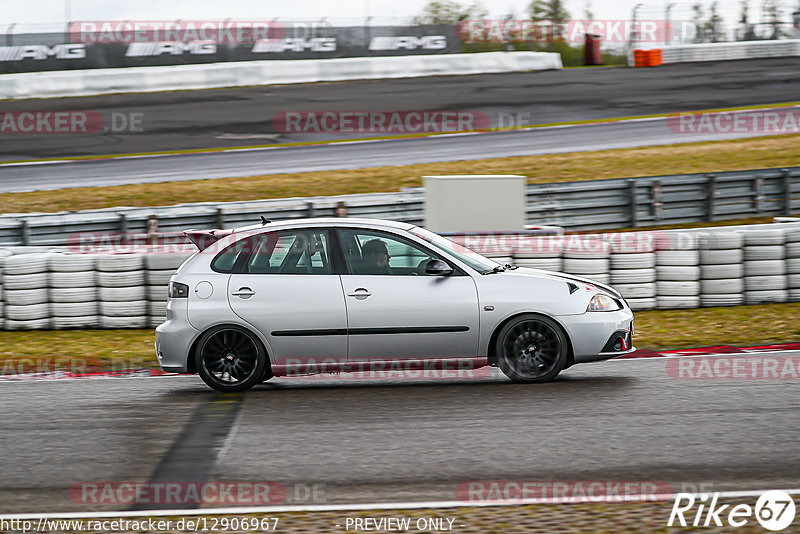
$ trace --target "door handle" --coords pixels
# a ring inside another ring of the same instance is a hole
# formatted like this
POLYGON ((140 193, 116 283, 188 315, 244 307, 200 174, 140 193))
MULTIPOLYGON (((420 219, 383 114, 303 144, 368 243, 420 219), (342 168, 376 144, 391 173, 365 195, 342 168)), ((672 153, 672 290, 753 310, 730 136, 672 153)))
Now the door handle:
POLYGON ((358 288, 352 292, 347 294, 348 296, 355 297, 363 297, 365 298, 370 296, 373 294, 364 288, 358 288))
POLYGON ((232 295, 245 299, 252 297, 255 293, 251 288, 247 287, 241 287, 238 291, 232 292, 232 295))

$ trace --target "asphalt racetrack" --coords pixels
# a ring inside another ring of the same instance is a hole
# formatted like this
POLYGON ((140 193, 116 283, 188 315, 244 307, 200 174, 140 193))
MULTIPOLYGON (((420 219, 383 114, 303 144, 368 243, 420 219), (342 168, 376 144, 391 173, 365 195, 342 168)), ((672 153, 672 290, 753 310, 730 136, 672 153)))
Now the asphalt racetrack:
MULTIPOLYGON (((127 504, 86 504, 68 490, 83 483, 169 481, 279 482, 287 488, 288 500, 277 504, 311 504, 303 489, 296 497, 294 488, 316 487, 316 504, 442 500, 457 500, 457 485, 471 481, 656 481, 669 483, 676 491, 717 491, 799 487, 800 449, 797 445, 798 401, 793 380, 755 379, 677 379, 668 374, 665 358, 577 365, 563 372, 555 382, 542 385, 514 385, 494 371, 486 378, 411 380, 338 380, 334 377, 279 379, 241 395, 217 396, 195 376, 162 378, 0 382, 0 398, 5 411, 0 428, 3 441, 3 483, 0 493, 0 513, 85 511, 131 509, 127 504)), ((797 358, 800 352, 781 354, 797 358)))
POLYGON ((0 166, 0 192, 12 192, 73 187, 118 185, 140 183, 253 176, 257 175, 371 167, 517 156, 668 144, 759 136, 759 133, 676 133, 669 128, 666 117, 646 120, 535 129, 524 131, 446 135, 430 137, 298 146, 277 147, 194 154, 177 154, 109 159, 62 161, 43 163, 0 166))
MULTIPOLYGON (((0 144, 0 160, 13 160, 255 145, 343 137, 339 134, 281 134, 272 125, 276 113, 290 111, 482 111, 496 118, 500 112, 524 114, 525 122, 539 124, 796 101, 800 92, 800 57, 767 59, 667 65, 656 68, 582 68, 540 72, 432 77, 274 86, 260 86, 214 90, 109 95, 93 97, 12 101, 0 102, 0 111, 94 111, 107 117, 112 113, 142 113, 142 132, 89 135, 4 135, 0 144)), ((564 150, 581 148, 580 139, 571 144, 563 140, 564 150)), ((622 130, 613 135, 619 143, 632 132, 622 130)))
MULTIPOLYGON (((93 110, 106 115, 115 112, 143 114, 142 133, 83 135, 7 135, 0 145, 0 161, 235 146, 329 139, 337 136, 276 133, 271 122, 277 112, 295 110, 439 110, 478 110, 497 117, 499 113, 523 113, 536 124, 793 101, 800 92, 800 58, 778 58, 766 60, 672 65, 651 69, 602 68, 523 73, 253 87, 236 89, 2 102, 1 111, 93 110)), ((640 121, 550 128, 533 130, 389 140, 333 146, 315 145, 212 153, 138 157, 113 161, 94 160, 0 167, 0 192, 225 177, 366 167, 668 144, 759 135, 754 133, 680 133, 669 127, 665 118, 640 121)))

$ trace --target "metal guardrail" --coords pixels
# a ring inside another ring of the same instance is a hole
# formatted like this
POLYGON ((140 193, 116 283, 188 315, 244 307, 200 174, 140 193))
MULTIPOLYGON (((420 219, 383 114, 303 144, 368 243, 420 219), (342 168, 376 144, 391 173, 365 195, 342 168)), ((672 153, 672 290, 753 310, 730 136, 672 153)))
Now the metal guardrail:
POLYGON ((800 167, 633 178, 528 185, 528 223, 557 225, 569 230, 588 230, 634 228, 651 226, 703 222, 749 217, 789 215, 800 212, 800 167))
POLYGON ((110 234, 144 234, 156 231, 163 233, 177 232, 190 228, 204 229, 240 227, 258 222, 261 215, 274 220, 283 220, 310 217, 335 216, 340 206, 346 206, 348 216, 390 219, 422 224, 424 216, 424 194, 421 189, 408 192, 297 198, 238 202, 189 204, 173 206, 140 208, 124 207, 73 212, 0 215, 0 246, 19 245, 61 245, 108 239, 110 234))
MULTIPOLYGON (((749 217, 800 214, 800 167, 701 174, 677 175, 538 184, 529 184, 527 192, 527 223, 531 225, 555 225, 573 231, 630 228, 711 221, 749 217)), ((337 209, 345 208, 348 216, 379 218, 424 224, 424 189, 410 188, 397 193, 382 193, 237 202, 188 204, 164 207, 134 208, 113 208, 75 212, 16 214, 0 215, 0 246, 27 245, 63 245, 111 233, 142 234, 154 232, 176 232, 186 229, 232 228, 257 222, 260 215, 276 220, 321 216, 337 216, 337 209)))

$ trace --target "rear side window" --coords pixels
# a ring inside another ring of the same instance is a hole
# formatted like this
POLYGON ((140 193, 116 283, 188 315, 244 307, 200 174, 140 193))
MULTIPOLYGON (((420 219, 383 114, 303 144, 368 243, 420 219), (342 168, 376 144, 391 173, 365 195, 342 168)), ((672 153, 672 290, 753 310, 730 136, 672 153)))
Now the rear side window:
POLYGON ((327 230, 308 229, 265 233, 249 237, 231 245, 217 255, 210 265, 214 271, 225 273, 270 274, 331 274, 330 248, 327 230))
POLYGON ((262 235, 257 235, 242 239, 230 245, 221 251, 212 261, 211 266, 212 270, 222 273, 233 273, 236 265, 239 258, 248 255, 250 250, 262 235))

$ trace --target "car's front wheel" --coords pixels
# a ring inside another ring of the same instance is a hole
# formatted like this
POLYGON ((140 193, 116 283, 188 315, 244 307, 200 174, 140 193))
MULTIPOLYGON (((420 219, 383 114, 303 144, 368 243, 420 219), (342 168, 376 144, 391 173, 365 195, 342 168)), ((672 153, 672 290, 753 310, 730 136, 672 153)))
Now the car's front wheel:
POLYGON ((498 366, 512 381, 526 383, 551 381, 566 366, 568 352, 567 339, 560 326, 550 318, 532 314, 517 317, 507 323, 499 333, 495 347, 498 366))
POLYGON ((265 374, 266 355, 262 345, 255 336, 244 328, 233 325, 225 325, 213 328, 205 333, 198 342, 195 358, 198 373, 204 382, 212 388, 221 392, 235 392, 246 391, 262 381, 265 374))

